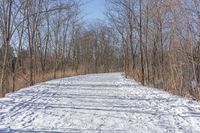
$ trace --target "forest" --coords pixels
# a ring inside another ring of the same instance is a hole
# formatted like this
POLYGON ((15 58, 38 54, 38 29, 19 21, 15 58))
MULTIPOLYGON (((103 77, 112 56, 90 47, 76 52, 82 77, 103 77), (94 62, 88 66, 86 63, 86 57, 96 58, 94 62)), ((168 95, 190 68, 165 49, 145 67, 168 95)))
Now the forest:
POLYGON ((192 98, 198 100, 200 99, 200 0, 107 0, 105 5, 106 9, 104 12, 106 20, 97 20, 92 23, 85 22, 83 18, 82 7, 86 4, 84 0, 0 0, 0 97, 4 97, 6 93, 13 92, 21 88, 33 85, 36 83, 52 79, 81 74, 108 72, 124 72, 126 77, 130 77, 142 83, 141 84, 163 89, 173 94, 192 98))

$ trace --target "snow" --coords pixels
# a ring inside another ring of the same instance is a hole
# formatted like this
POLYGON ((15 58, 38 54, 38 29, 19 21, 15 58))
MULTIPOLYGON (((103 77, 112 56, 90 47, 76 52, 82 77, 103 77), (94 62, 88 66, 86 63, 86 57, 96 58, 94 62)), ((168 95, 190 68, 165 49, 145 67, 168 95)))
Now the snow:
POLYGON ((110 133, 115 132, 156 133, 200 133, 200 103, 191 100, 170 95, 166 92, 153 88, 143 86, 131 79, 125 79, 121 73, 105 73, 103 74, 93 74, 77 76, 68 78, 58 79, 46 82, 29 87, 8 95, 4 98, 0 99, 0 132, 93 132, 91 133, 100 132, 110 133))

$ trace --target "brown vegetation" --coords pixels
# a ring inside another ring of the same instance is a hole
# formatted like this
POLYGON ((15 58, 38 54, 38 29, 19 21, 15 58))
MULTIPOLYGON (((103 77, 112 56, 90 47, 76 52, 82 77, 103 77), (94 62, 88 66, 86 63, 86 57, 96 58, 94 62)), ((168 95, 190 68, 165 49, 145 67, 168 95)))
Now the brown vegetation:
POLYGON ((143 84, 165 89, 165 90, 177 95, 185 96, 189 96, 195 99, 200 99, 200 16, 200 0, 109 0, 106 5, 107 9, 106 14, 108 21, 104 22, 99 20, 92 24, 88 24, 83 21, 80 10, 83 3, 78 0, 67 0, 61 1, 57 0, 53 1, 47 0, 0 0, 0 85, 0 93, 3 97, 7 92, 14 91, 19 88, 51 79, 77 74, 117 71, 123 70, 128 75, 139 81, 143 84))
POLYGON ((86 26, 81 18, 80 7, 83 4, 78 0, 53 1, 45 0, 2 0, 0 3, 0 42, 0 96, 4 96, 7 92, 13 92, 19 88, 32 85, 36 83, 52 79, 74 75, 98 72, 107 72, 119 69, 118 48, 114 47, 115 41, 112 37, 112 30, 102 23, 98 22, 89 26, 86 26))
MULTIPOLYGON (((30 83, 29 84, 28 75, 21 75, 21 77, 17 77, 16 81, 15 82, 15 91, 22 88, 27 87, 28 87, 30 83)), ((49 72, 47 73, 43 74, 45 75, 41 74, 37 74, 35 77, 35 81, 33 82, 38 83, 54 79, 54 72, 49 72)), ((63 74, 63 71, 57 71, 57 78, 60 78, 73 76, 83 73, 81 72, 77 72, 69 70, 67 72, 66 70, 63 74)), ((13 81, 11 80, 9 88, 12 88, 13 81)), ((12 91, 11 89, 10 91, 12 91)))
POLYGON ((107 3, 108 7, 107 16, 111 25, 120 38, 119 40, 123 46, 124 56, 124 70, 126 74, 132 76, 143 84, 150 85, 155 87, 162 88, 176 95, 189 96, 195 99, 199 99, 200 95, 199 89, 200 81, 200 58, 199 54, 200 42, 200 0, 126 0, 111 0, 107 3))

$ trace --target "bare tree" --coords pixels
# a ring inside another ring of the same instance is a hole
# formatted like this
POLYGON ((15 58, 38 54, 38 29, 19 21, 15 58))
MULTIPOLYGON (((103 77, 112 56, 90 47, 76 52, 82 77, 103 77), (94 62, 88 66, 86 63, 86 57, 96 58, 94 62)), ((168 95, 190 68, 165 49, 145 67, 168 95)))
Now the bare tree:
POLYGON ((0 82, 1 96, 5 96, 4 95, 8 89, 8 84, 3 84, 6 83, 8 80, 8 52, 10 44, 11 36, 11 28, 12 22, 11 24, 12 19, 11 21, 12 7, 13 1, 11 0, 5 1, 7 0, 3 0, 1 3, 1 12, 3 19, 2 21, 3 25, 3 32, 2 30, 3 38, 3 47, 2 45, 4 53, 2 69, 1 77, 0 82))

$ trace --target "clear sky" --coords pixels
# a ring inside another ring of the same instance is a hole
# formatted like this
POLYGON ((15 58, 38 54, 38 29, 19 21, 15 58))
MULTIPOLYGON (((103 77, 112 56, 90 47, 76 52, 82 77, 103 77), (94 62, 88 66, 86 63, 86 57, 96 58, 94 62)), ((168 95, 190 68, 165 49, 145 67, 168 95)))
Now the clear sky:
POLYGON ((84 0, 87 1, 83 8, 85 16, 85 20, 90 21, 90 22, 94 21, 98 19, 102 19, 106 18, 104 16, 105 4, 105 0, 84 0))

